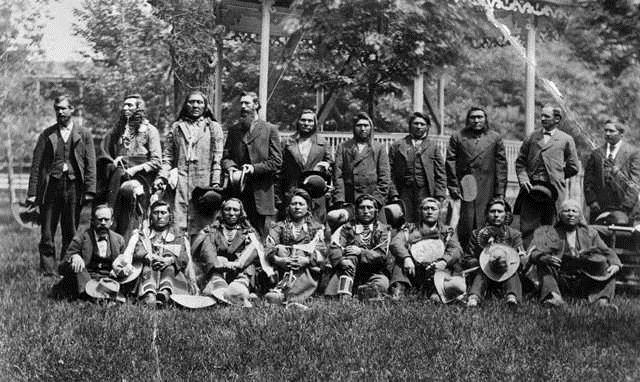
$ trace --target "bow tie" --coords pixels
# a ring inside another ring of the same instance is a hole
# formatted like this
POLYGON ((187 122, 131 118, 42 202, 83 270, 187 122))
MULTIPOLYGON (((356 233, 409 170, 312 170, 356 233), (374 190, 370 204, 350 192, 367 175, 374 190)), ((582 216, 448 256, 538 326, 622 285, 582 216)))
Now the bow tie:
POLYGON ((549 131, 544 131, 543 134, 546 135, 550 136, 553 134, 549 131))
POLYGON ((95 240, 100 241, 108 241, 108 237, 105 235, 103 236, 97 236, 97 239, 95 240))

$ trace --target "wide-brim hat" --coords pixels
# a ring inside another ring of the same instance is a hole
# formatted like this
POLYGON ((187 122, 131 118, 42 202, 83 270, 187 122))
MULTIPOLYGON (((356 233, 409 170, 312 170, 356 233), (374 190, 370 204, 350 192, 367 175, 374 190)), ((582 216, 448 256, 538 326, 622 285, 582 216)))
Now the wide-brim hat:
POLYGON ((236 170, 228 172, 228 184, 227 188, 232 194, 236 195, 241 194, 244 190, 246 186, 246 170, 236 170))
POLYGON ((351 220, 354 216, 354 208, 352 204, 348 203, 341 203, 333 206, 327 213, 326 221, 332 231, 343 224, 351 220))
POLYGON ((244 285, 236 282, 232 282, 226 287, 213 290, 212 294, 218 301, 228 305, 243 307, 249 308, 253 306, 249 300, 249 293, 248 288, 244 285))
POLYGON ((197 210, 201 213, 212 214, 219 209, 222 203, 223 197, 218 191, 213 188, 207 187, 195 187, 192 192, 192 200, 197 210))
POLYGON ((601 214, 597 216, 594 222, 597 225, 611 225, 628 226, 630 222, 628 216, 625 212, 617 210, 612 211, 608 211, 601 214))
POLYGON ((445 245, 441 239, 423 239, 411 245, 410 250, 411 255, 413 259, 418 263, 427 265, 432 263, 438 260, 443 258, 444 253, 445 249, 445 245))
POLYGON ((40 213, 39 208, 37 205, 21 203, 11 203, 12 212, 13 216, 20 226, 27 228, 34 228, 40 224, 40 213))
POLYGON ((434 277, 433 279, 435 288, 443 303, 447 304, 453 301, 462 299, 466 292, 466 282, 464 277, 460 275, 453 276, 448 270, 438 270, 434 273, 434 277))
POLYGON ((115 259, 113 266, 113 274, 116 278, 116 282, 117 281, 121 284, 126 284, 135 280, 139 277, 141 273, 144 265, 140 262, 135 262, 131 264, 123 263, 125 262, 118 263, 118 258, 115 259))
POLYGON ((120 283, 117 281, 110 278, 101 278, 100 280, 90 279, 85 286, 85 293, 91 297, 98 299, 107 299, 116 301, 121 302, 126 302, 125 298, 120 292, 120 283))
POLYGON ((523 186, 520 190, 514 204, 513 213, 519 215, 523 199, 527 198, 536 203, 555 203, 558 198, 558 191, 551 183, 542 181, 533 181, 530 192, 527 192, 523 186))
POLYGON ((301 179, 300 187, 307 191, 312 198, 317 198, 321 197, 327 193, 328 187, 328 180, 324 177, 322 172, 318 171, 307 171, 302 174, 301 179))
POLYGON ((479 258, 480 267, 485 275, 492 280, 497 282, 501 282, 506 280, 515 274, 520 264, 520 259, 516 250, 508 245, 500 244, 491 244, 482 251, 479 258), (503 259, 506 263, 507 267, 502 273, 496 271, 492 265, 493 261, 499 261, 503 259))
POLYGON ((192 309, 199 309, 209 307, 217 304, 216 299, 210 296, 197 295, 175 294, 171 294, 170 297, 177 305, 187 308, 192 309))
POLYGON ((400 228, 406 221, 406 207, 404 201, 398 200, 386 205, 382 208, 386 223, 390 225, 393 228, 400 228))
POLYGON ((606 257, 598 252, 596 249, 594 252, 583 256, 578 258, 570 257, 563 257, 562 262, 562 268, 565 269, 575 270, 596 281, 605 281, 611 278, 614 274, 614 272, 608 272, 609 265, 606 257))
POLYGON ((477 184, 477 180, 473 174, 464 175, 460 181, 461 195, 462 200, 466 202, 470 202, 475 200, 477 196, 478 191, 477 184))

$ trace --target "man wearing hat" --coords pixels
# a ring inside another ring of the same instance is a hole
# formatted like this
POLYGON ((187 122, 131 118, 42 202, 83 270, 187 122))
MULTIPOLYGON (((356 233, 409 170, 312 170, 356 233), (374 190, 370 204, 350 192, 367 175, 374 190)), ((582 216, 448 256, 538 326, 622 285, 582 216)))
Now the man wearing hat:
POLYGON ((189 294, 189 286, 184 273, 189 261, 186 238, 173 225, 173 217, 168 203, 162 200, 153 203, 150 208, 150 227, 139 230, 130 243, 133 247, 133 260, 144 264, 141 275, 138 291, 138 296, 146 305, 153 306, 160 304, 166 304, 169 300, 171 294, 189 294))
POLYGON ((600 213, 617 210, 629 215, 638 201, 638 191, 640 187, 640 151, 623 140, 625 129, 624 125, 617 121, 607 120, 603 126, 605 144, 592 152, 585 166, 584 183, 585 200, 590 210, 590 221, 594 222, 600 213))
POLYGON ((186 98, 176 121, 171 127, 166 137, 163 153, 161 170, 156 181, 156 187, 162 189, 169 187, 167 195, 170 200, 177 229, 193 237, 211 220, 209 216, 203 216, 195 206, 191 196, 193 191, 196 187, 221 189, 221 162, 223 149, 224 135, 220 124, 215 121, 209 102, 204 94, 199 91, 191 91, 186 98))
POLYGON ((360 196, 365 194, 370 195, 375 199, 379 207, 386 203, 391 183, 389 161, 387 153, 383 145, 373 142, 373 131, 374 127, 372 119, 365 112, 360 112, 353 118, 353 138, 338 145, 336 152, 334 178, 335 191, 334 202, 339 203, 353 203, 360 196))
POLYGON ((331 243, 329 247, 329 261, 334 271, 325 290, 325 296, 339 296, 344 300, 351 296, 353 288, 356 288, 357 294, 362 300, 379 299, 387 290, 389 286, 388 274, 390 231, 389 227, 377 221, 377 201, 373 196, 365 194, 359 196, 355 203, 355 220, 345 223, 333 234, 331 243))
POLYGON ((64 295, 90 299, 91 297, 86 292, 85 287, 90 280, 97 280, 110 277, 113 262, 125 249, 125 242, 122 236, 111 230, 113 210, 105 203, 94 208, 92 221, 90 227, 77 233, 67 249, 65 256, 59 266, 59 273, 64 277, 54 289, 64 295))
POLYGON ((555 216, 554 202, 556 207, 560 205, 566 197, 566 180, 579 172, 579 161, 574 140, 570 135, 558 129, 562 116, 559 108, 547 105, 542 108, 541 115, 542 129, 535 132, 525 139, 520 149, 519 155, 516 161, 516 172, 521 189, 513 212, 520 215, 520 229, 525 247, 527 248, 534 230, 539 226, 553 223, 555 216), (556 197, 555 201, 549 201, 538 197, 533 194, 542 186, 544 193, 549 187, 556 197))
POLYGON ((45 129, 39 136, 34 150, 28 187, 26 205, 39 207, 40 211, 41 239, 39 244, 40 270, 46 275, 53 275, 58 267, 54 240, 58 224, 60 225, 62 236, 61 258, 75 235, 79 222, 82 205, 93 201, 96 190, 96 164, 93 138, 90 130, 82 128, 71 120, 74 109, 69 96, 63 95, 56 97, 53 103, 57 123, 45 129))
POLYGON ((393 299, 401 299, 409 290, 420 291, 430 296, 435 301, 441 302, 433 282, 434 271, 453 270, 454 266, 461 257, 462 251, 454 229, 439 223, 440 209, 440 203, 436 198, 428 197, 421 201, 418 222, 408 224, 392 238, 390 250, 395 259, 392 273, 390 293, 393 299))
POLYGON ((282 150, 277 127, 265 121, 259 119, 258 112, 261 106, 256 93, 252 92, 246 92, 241 95, 240 102, 240 122, 230 128, 225 144, 223 158, 223 168, 229 173, 230 177, 240 172, 247 178, 246 187, 238 194, 232 196, 239 197, 242 201, 250 223, 264 238, 277 212, 275 204, 275 188, 276 176, 282 166, 282 150))
POLYGON ((540 298, 543 303, 556 306, 565 304, 561 292, 579 297, 586 297, 590 303, 594 303, 604 307, 615 307, 612 302, 615 292, 615 279, 614 274, 620 270, 621 263, 616 253, 603 242, 596 230, 586 224, 579 203, 573 200, 566 200, 559 209, 559 221, 553 226, 542 226, 535 230, 531 244, 531 259, 537 266, 541 282, 540 298))
POLYGON ((426 197, 433 197, 442 202, 446 196, 446 177, 444 161, 436 144, 427 138, 431 122, 429 117, 422 113, 416 112, 409 119, 409 135, 393 143, 389 151, 389 157, 392 180, 390 194, 392 198, 398 198, 404 202, 405 208, 405 218, 407 222, 415 223, 418 219, 420 202, 426 197))
POLYGON ((522 301, 522 287, 517 271, 520 264, 519 254, 524 252, 521 235, 518 231, 508 226, 505 222, 510 209, 508 204, 503 198, 493 198, 487 206, 485 226, 473 231, 468 248, 463 259, 463 265, 466 269, 481 267, 473 275, 467 306, 475 308, 488 292, 495 291, 506 297, 507 304, 515 305, 522 301))
POLYGON ((460 211, 460 218, 457 228, 458 236, 462 245, 466 246, 473 229, 483 226, 485 217, 486 204, 494 197, 505 197, 507 182, 507 165, 505 147, 500 134, 489 127, 486 111, 478 107, 472 107, 468 111, 465 122, 465 127, 451 136, 446 157, 447 182, 450 196, 454 201, 461 200, 460 211))
MULTIPOLYGON (((282 150, 283 162, 281 171, 279 175, 279 189, 280 199, 283 203, 290 198, 292 190, 302 187, 311 192, 316 190, 310 188, 314 184, 303 184, 308 176, 319 176, 321 182, 330 177, 333 162, 331 156, 331 148, 325 140, 317 135, 317 117, 315 112, 304 108, 296 124, 296 133, 292 136, 282 140, 282 150)), ((321 195, 313 198, 313 205, 309 207, 319 222, 324 222, 326 215, 326 188, 317 190, 321 195)), ((312 177, 308 182, 314 181, 312 177)))

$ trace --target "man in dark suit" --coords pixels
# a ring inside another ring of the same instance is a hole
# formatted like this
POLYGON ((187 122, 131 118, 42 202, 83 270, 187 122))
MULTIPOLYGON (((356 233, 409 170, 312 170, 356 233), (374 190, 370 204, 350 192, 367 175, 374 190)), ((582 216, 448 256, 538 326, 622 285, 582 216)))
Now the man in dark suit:
POLYGON ((590 219, 592 223, 601 212, 617 210, 630 214, 638 199, 638 191, 640 187, 640 151, 623 140, 625 128, 621 123, 607 119, 604 126, 604 134, 606 143, 592 152, 585 166, 584 185, 584 191, 586 202, 590 209, 590 219))
POLYGON ((59 221, 62 233, 62 254, 66 249, 73 238, 78 225, 82 204, 93 200, 96 190, 96 163, 93 139, 90 131, 74 124, 71 118, 74 108, 69 97, 63 94, 54 100, 54 107, 57 123, 47 128, 40 135, 34 150, 27 196, 27 204, 40 206, 41 240, 39 246, 41 272, 48 274, 54 274, 56 270, 56 258, 54 240, 59 221))
POLYGON ((263 237, 267 234, 269 226, 276 212, 274 184, 276 176, 282 165, 282 151, 277 127, 267 122, 258 119, 258 111, 260 107, 257 94, 253 92, 244 92, 240 98, 241 114, 240 122, 230 129, 224 147, 222 166, 227 172, 244 171, 247 177, 246 187, 240 196, 251 224, 263 237))
POLYGON ((467 113, 465 127, 451 136, 447 152, 446 161, 447 180, 450 197, 454 200, 462 199, 461 204, 460 218, 457 229, 459 240, 464 249, 467 245, 473 230, 484 226, 486 206, 492 198, 504 198, 507 184, 507 165, 505 147, 500 134, 489 128, 488 120, 485 110, 478 107, 471 107, 467 113), (461 186, 461 180, 468 175, 472 176, 477 186, 477 196, 472 200, 465 196, 461 186))
POLYGON ((542 108, 541 115, 542 129, 536 131, 526 138, 521 147, 519 155, 516 161, 516 172, 521 188, 514 212, 520 214, 520 228, 523 238, 523 243, 527 248, 533 233, 538 226, 551 224, 555 221, 556 208, 544 208, 532 198, 528 197, 535 183, 548 184, 555 188, 557 197, 556 206, 562 204, 566 197, 566 180, 579 172, 579 161, 574 140, 571 136, 557 128, 562 118, 561 109, 546 105, 542 108))
POLYGON ((405 215, 407 222, 417 223, 421 200, 427 197, 433 197, 442 202, 446 196, 446 177, 444 161, 441 153, 436 144, 428 139, 428 134, 430 126, 430 117, 416 111, 409 119, 409 135, 393 143, 389 152, 389 157, 392 181, 390 194, 392 198, 398 198, 403 201, 406 210, 405 215))
MULTIPOLYGON (((293 136, 283 139, 282 146, 283 163, 279 178, 280 196, 282 203, 286 205, 292 191, 300 187, 304 173, 319 168, 322 173, 329 174, 332 166, 331 147, 323 138, 317 135, 317 117, 314 111, 305 108, 301 114, 296 124, 297 131, 293 136)), ((309 206, 319 222, 324 223, 326 212, 326 199, 324 195, 313 199, 313 206, 309 206)))
POLYGON ((88 281, 92 279, 97 280, 104 277, 109 277, 114 259, 125 251, 125 242, 122 236, 111 230, 113 211, 107 204, 97 206, 94 210, 91 226, 76 235, 66 251, 66 255, 59 265, 59 273, 64 276, 58 287, 62 293, 68 294, 73 297, 88 298, 85 292, 85 287, 88 281))
POLYGON ((383 145, 373 142, 373 122, 367 113, 361 112, 356 115, 353 121, 353 138, 338 145, 336 152, 334 177, 335 193, 335 202, 341 202, 354 203, 359 196, 367 194, 372 196, 378 204, 378 208, 386 203, 391 183, 389 162, 388 155, 383 145))

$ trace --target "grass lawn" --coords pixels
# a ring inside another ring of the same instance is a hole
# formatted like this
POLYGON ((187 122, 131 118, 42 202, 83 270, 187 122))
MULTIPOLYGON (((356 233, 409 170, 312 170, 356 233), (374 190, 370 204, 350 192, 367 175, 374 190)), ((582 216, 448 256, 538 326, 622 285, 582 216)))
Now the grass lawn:
POLYGON ((156 312, 137 305, 104 307, 87 303, 51 300, 46 296, 55 280, 37 274, 37 243, 40 232, 19 229, 11 221, 4 203, 0 213, 0 380, 109 380, 294 380, 407 380, 425 379, 446 380, 640 380, 640 300, 634 296, 616 297, 620 312, 603 311, 573 301, 566 310, 549 310, 527 301, 516 311, 507 310, 501 303, 490 301, 475 311, 459 306, 437 306, 425 301, 390 302, 378 305, 346 304, 318 299, 310 303, 311 311, 299 312, 261 305, 249 310, 222 307, 191 311, 172 308, 156 312))

